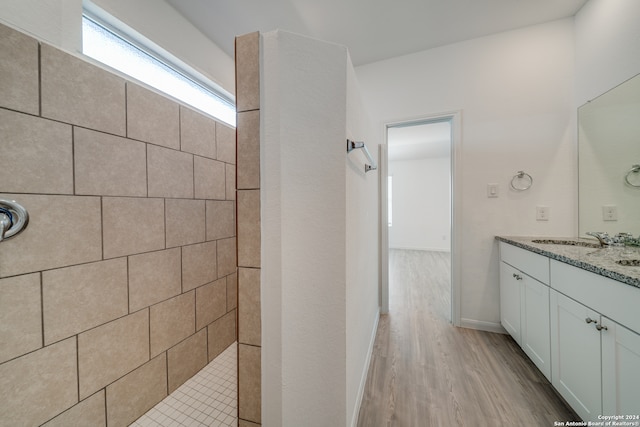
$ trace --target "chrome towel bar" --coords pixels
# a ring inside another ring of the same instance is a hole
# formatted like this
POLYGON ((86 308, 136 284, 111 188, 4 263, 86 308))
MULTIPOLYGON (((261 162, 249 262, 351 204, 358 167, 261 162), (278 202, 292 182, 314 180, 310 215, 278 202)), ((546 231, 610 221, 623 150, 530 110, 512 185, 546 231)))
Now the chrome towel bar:
POLYGON ((358 142, 347 139, 347 154, 355 149, 362 149, 370 164, 365 164, 365 173, 372 170, 376 170, 377 166, 373 158, 367 148, 364 142, 358 142))

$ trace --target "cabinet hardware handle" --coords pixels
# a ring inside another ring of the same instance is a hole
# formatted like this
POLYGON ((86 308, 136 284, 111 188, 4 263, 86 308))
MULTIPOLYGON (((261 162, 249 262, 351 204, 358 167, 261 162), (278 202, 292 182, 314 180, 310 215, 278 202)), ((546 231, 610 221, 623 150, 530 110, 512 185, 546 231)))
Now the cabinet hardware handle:
POLYGON ((522 280, 522 277, 519 275, 515 273, 513 273, 513 277, 517 279, 515 280, 522 280))
POLYGON ((598 324, 597 323, 596 328, 599 331, 604 330, 608 330, 607 326, 603 326, 598 324))
POLYGON ((597 323, 597 321, 592 319, 589 317, 588 316, 585 320, 585 321, 587 324, 591 323, 595 323, 593 322, 597 323))

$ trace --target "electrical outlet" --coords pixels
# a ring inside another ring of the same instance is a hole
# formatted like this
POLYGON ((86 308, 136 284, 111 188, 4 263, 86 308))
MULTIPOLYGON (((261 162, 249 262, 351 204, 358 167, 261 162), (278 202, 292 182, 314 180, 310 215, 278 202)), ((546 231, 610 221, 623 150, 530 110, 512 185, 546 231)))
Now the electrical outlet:
POLYGON ((536 209, 536 220, 539 221, 548 221, 549 219, 549 207, 545 206, 537 206, 536 209))
POLYGON ((603 220, 606 221, 617 221, 618 217, 617 206, 613 205, 606 205, 602 207, 603 211, 603 220))

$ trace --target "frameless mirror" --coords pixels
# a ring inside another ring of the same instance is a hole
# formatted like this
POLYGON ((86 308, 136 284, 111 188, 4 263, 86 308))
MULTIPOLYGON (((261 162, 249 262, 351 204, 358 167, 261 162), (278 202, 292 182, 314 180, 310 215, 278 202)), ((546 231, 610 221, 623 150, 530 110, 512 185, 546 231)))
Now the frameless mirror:
POLYGON ((579 232, 582 237, 589 231, 603 231, 612 234, 627 232, 637 237, 640 232, 640 74, 634 77, 582 106, 578 110, 579 208, 579 232))

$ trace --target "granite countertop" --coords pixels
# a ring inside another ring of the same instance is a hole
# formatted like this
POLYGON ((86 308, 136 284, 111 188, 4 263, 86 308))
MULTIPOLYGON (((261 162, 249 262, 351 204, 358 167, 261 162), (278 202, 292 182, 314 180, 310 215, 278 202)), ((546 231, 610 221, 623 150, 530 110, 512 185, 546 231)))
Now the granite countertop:
POLYGON ((640 288, 640 266, 627 266, 616 263, 619 259, 631 262, 635 260, 640 260, 640 247, 627 246, 623 247, 612 247, 598 248, 596 240, 570 237, 535 237, 513 236, 496 236, 496 239, 513 245, 600 275, 609 278, 640 288), (575 242, 585 245, 596 245, 596 247, 542 243, 534 243, 533 240, 561 240, 575 242))

